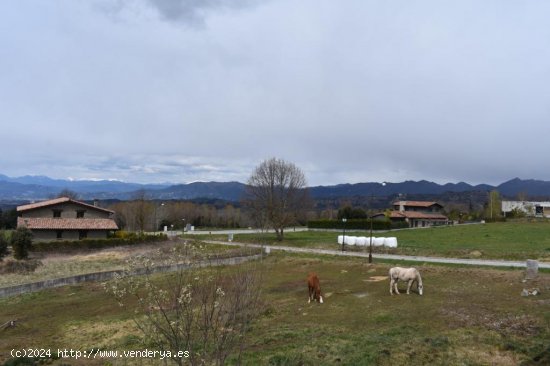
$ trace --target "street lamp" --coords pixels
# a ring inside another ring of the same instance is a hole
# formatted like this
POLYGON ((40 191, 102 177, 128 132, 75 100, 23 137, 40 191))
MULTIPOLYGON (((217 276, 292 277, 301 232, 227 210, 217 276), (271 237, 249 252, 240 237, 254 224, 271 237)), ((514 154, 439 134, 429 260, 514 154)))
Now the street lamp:
MULTIPOLYGON (((372 263, 372 240, 373 224, 373 220, 374 214, 373 212, 370 216, 370 241, 369 250, 368 263, 372 263)), ((371 206, 374 199, 374 192, 372 192, 371 195, 371 206)), ((382 182, 381 185, 384 186, 386 185, 386 182, 382 182)))
POLYGON ((185 221, 186 221, 184 218, 182 219, 183 223, 182 236, 185 232, 185 227, 186 229, 185 221))
POLYGON ((368 263, 372 263, 372 240, 373 222, 373 216, 371 213, 370 222, 370 241, 369 250, 368 263))
MULTIPOLYGON (((157 207, 158 207, 155 203, 155 214, 154 227, 154 231, 155 235, 158 230, 158 226, 157 211, 157 207)), ((166 204, 162 203, 160 205, 161 207, 165 205, 166 204)))
POLYGON ((342 220, 343 224, 343 228, 342 245, 342 252, 346 251, 345 250, 345 225, 347 221, 347 218, 343 217, 342 220))

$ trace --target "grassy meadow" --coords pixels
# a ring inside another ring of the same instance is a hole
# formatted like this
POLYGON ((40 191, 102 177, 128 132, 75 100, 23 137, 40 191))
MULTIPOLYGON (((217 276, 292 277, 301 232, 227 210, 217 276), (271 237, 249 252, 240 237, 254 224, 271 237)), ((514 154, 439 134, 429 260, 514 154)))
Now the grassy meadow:
MULTIPOLYGON (((261 315, 253 324, 244 360, 245 365, 492 365, 527 365, 548 364, 550 358, 550 274, 541 274, 538 280, 522 284, 522 271, 434 266, 419 266, 424 282, 424 297, 415 293, 390 296, 387 274, 390 265, 382 263, 368 265, 362 259, 274 253, 262 262, 265 280, 262 293, 264 304, 261 315), (325 298, 325 304, 307 304, 306 276, 312 270, 319 274, 325 298), (543 294, 521 298, 520 293, 526 287, 539 287, 543 294)), ((18 326, 0 331, 0 362, 8 358, 8 349, 23 347, 90 349, 98 347, 107 350, 127 350, 143 348, 133 321, 134 314, 130 308, 121 307, 97 282, 49 290, 0 300, 0 324, 6 319, 19 319, 18 326)), ((52 365, 117 365, 148 364, 137 360, 114 359, 110 360, 53 360, 52 365)), ((169 274, 158 275, 159 282, 169 274)))
MULTIPOLYGON (((374 247, 374 252, 410 255, 420 255, 465 258, 497 259, 516 260, 537 259, 543 261, 550 261, 550 222, 509 222, 495 223, 398 230, 386 232, 374 232, 373 236, 387 236, 397 237, 398 243, 398 248, 393 249, 374 247)), ((234 235, 234 241, 313 248, 338 249, 337 236, 342 235, 342 231, 314 231, 294 232, 290 229, 285 232, 285 239, 281 242, 276 241, 275 234, 238 234, 234 235)), ((347 231, 345 235, 364 236, 369 236, 368 232, 347 231)), ((350 250, 365 250, 364 247, 346 247, 350 250)), ((228 236, 212 236, 217 239, 226 240, 228 236)))

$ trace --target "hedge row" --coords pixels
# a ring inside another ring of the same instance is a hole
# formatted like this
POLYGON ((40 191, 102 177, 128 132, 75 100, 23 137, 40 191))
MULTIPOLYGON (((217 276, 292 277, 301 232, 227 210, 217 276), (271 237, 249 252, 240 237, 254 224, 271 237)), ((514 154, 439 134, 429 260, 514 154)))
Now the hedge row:
POLYGON ((99 249, 103 248, 129 245, 133 245, 145 243, 158 242, 167 240, 167 237, 164 233, 159 235, 133 235, 121 238, 122 237, 117 237, 106 239, 87 239, 71 241, 61 241, 39 242, 35 242, 32 244, 31 251, 36 252, 63 252, 79 250, 99 249))
MULTIPOLYGON (((344 229, 344 228, 352 230, 370 230, 371 224, 371 219, 352 219, 348 220, 345 224, 340 220, 330 220, 326 219, 324 220, 316 220, 308 221, 308 228, 323 229, 344 229)), ((388 220, 372 220, 372 226, 373 230, 388 230, 400 228, 404 228, 409 227, 408 223, 404 222, 392 222, 388 220)))

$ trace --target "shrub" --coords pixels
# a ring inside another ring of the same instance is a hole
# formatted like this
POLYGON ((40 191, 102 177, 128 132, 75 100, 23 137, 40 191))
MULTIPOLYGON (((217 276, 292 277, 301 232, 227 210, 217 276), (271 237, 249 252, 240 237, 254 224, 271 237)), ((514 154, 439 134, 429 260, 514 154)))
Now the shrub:
MULTIPOLYGON (((344 229, 344 223, 340 220, 313 220, 308 222, 308 228, 331 229, 344 229)), ((357 219, 349 219, 345 224, 345 229, 356 230, 370 230, 371 220, 357 219)), ((372 226, 373 230, 389 230, 393 228, 404 227, 408 227, 407 223, 403 226, 399 223, 393 223, 388 220, 372 220, 372 226)))
POLYGON ((1 262, 2 258, 6 256, 8 252, 8 240, 6 239, 5 234, 3 231, 0 231, 0 260, 1 262))
POLYGON ((367 212, 361 208, 353 208, 349 206, 347 206, 343 208, 338 210, 337 218, 340 220, 345 217, 345 218, 350 219, 367 219, 368 217, 367 212))
POLYGON ((26 273, 35 272, 36 268, 42 265, 42 261, 37 260, 17 261, 15 260, 7 260, 0 265, 0 274, 21 273, 26 273))
POLYGON ((32 245, 32 235, 31 231, 24 227, 20 227, 12 233, 11 239, 11 243, 13 250, 14 254, 14 258, 19 260, 28 258, 28 252, 32 245))

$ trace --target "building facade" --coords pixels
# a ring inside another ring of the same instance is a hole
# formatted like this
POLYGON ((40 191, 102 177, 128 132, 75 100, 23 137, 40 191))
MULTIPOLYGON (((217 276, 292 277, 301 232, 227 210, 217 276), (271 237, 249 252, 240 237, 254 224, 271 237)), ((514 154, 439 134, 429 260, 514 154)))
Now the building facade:
POLYGON ((524 213, 527 217, 541 217, 550 218, 550 202, 546 201, 504 201, 504 199, 501 203, 502 212, 505 217, 513 211, 517 210, 524 213))
MULTIPOLYGON (((389 219, 394 222, 407 222, 410 227, 426 227, 442 225, 446 225, 449 223, 449 219, 442 213, 443 209, 442 205, 436 202, 430 201, 398 201, 393 203, 393 210, 389 212, 389 219)), ((376 219, 385 219, 387 214, 381 213, 373 216, 376 219)))
POLYGON ((110 210, 82 202, 66 197, 63 197, 54 199, 30 204, 17 207, 18 220, 17 227, 25 226, 32 231, 34 240, 76 240, 88 238, 107 238, 110 232, 118 230, 118 226, 113 219, 114 212, 110 210))

